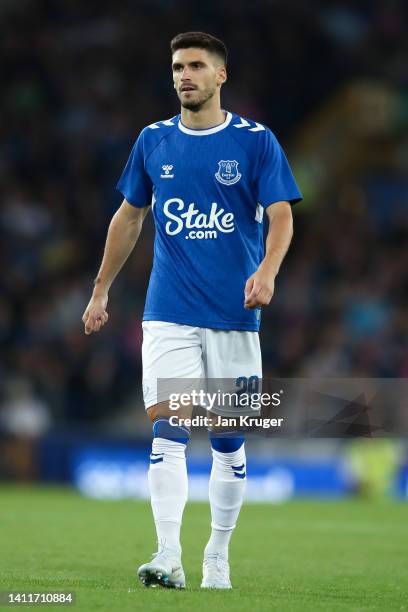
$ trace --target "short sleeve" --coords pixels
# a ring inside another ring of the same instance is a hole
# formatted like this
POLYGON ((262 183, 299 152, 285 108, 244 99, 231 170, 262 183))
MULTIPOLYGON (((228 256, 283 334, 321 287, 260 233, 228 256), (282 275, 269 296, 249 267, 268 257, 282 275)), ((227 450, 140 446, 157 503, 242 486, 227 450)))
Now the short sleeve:
POLYGON ((257 192, 258 202, 265 208, 271 204, 280 201, 289 201, 292 205, 302 200, 302 195, 296 183, 287 159, 283 150, 276 138, 271 131, 267 129, 265 133, 261 131, 260 136, 262 140, 256 176, 258 190, 257 192))
POLYGON ((123 195, 129 203, 139 208, 142 208, 150 204, 152 195, 152 183, 145 169, 144 158, 145 160, 144 143, 144 134, 142 131, 133 147, 125 167, 116 187, 123 195))

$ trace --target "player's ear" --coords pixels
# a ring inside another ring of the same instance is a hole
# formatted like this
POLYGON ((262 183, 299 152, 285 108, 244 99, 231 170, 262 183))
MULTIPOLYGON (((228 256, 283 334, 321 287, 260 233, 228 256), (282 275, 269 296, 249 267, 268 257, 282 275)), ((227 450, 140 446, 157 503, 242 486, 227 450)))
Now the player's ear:
POLYGON ((221 86, 222 84, 226 82, 227 78, 227 74, 225 66, 221 66, 218 68, 217 83, 217 84, 221 86))

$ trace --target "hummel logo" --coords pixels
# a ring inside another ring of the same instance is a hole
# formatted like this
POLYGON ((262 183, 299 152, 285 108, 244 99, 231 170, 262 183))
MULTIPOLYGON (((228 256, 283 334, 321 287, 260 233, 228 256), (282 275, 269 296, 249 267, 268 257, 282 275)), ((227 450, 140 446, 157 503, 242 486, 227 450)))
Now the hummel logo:
POLYGON ((173 169, 173 165, 164 165, 163 164, 162 169, 164 172, 164 174, 161 174, 160 177, 163 178, 173 178, 174 176, 174 174, 170 174, 171 170, 173 169))

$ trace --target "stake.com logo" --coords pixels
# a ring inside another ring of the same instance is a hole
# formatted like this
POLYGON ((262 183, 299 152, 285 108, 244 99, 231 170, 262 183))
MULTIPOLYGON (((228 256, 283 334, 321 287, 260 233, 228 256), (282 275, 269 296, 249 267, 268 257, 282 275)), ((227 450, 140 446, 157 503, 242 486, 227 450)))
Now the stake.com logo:
POLYGON ((230 212, 226 212, 223 208, 218 209, 218 204, 213 201, 209 215, 201 212, 196 208, 195 203, 190 203, 186 211, 184 200, 177 198, 171 198, 166 201, 163 206, 164 213, 170 221, 166 222, 165 229, 166 233, 171 236, 177 235, 185 228, 190 230, 185 236, 186 239, 212 239, 217 238, 218 232, 229 233, 234 231, 234 214, 230 212))

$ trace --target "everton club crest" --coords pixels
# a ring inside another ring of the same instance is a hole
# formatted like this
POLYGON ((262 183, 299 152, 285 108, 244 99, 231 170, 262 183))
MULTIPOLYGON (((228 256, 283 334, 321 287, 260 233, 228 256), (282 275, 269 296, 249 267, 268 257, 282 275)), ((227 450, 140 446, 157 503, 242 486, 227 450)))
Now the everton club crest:
POLYGON ((238 162, 234 160, 232 161, 226 161, 222 160, 218 162, 219 169, 215 175, 217 180, 221 183, 225 185, 232 185, 238 182, 242 175, 238 171, 238 162))

